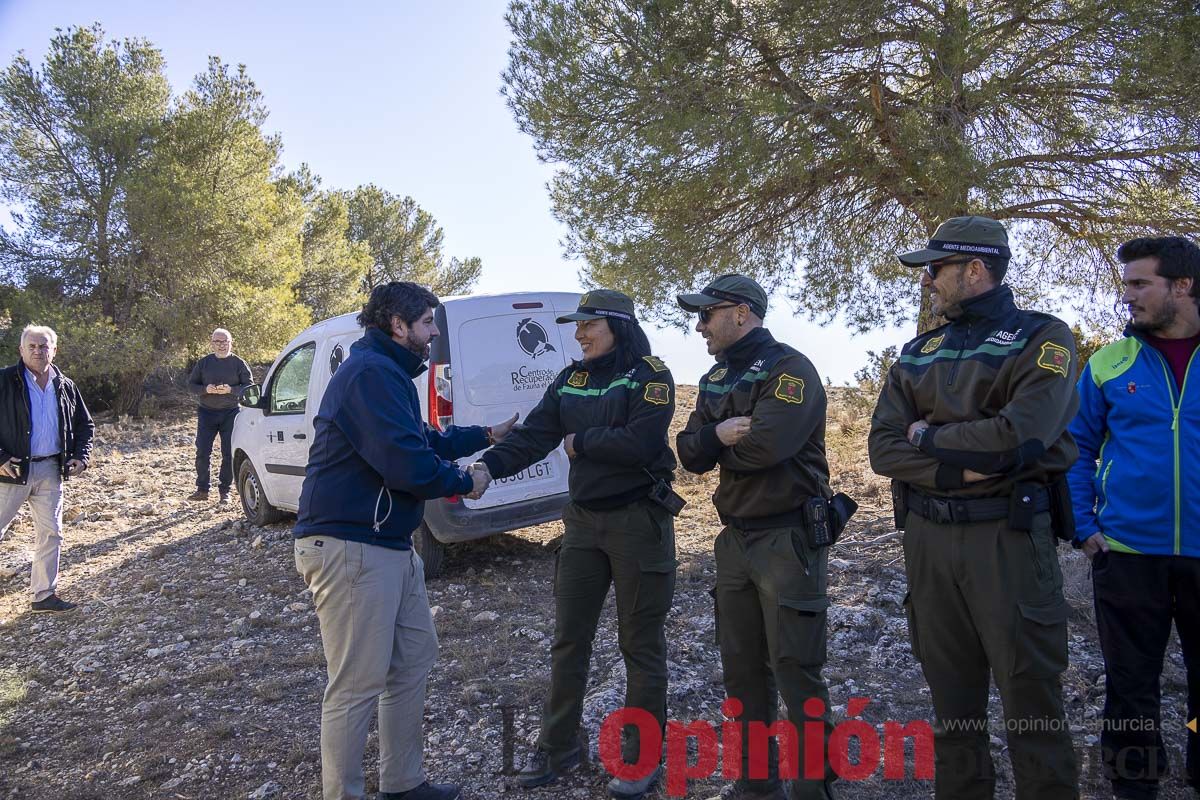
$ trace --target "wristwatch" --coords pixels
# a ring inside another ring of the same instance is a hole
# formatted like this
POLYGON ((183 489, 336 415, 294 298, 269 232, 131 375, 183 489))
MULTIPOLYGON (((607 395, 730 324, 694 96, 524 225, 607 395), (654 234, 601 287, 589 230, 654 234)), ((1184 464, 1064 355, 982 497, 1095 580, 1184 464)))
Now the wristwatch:
POLYGON ((923 427, 914 432, 910 441, 913 446, 920 449, 924 437, 929 429, 928 427, 923 427))

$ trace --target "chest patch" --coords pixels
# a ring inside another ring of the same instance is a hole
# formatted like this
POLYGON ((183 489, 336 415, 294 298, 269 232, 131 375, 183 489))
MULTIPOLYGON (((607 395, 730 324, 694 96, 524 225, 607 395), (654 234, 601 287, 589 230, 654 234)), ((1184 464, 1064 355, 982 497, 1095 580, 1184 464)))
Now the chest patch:
POLYGON ((940 348, 945 338, 945 333, 929 340, 921 349, 921 354, 928 354, 933 352, 940 348))
POLYGON ((587 385, 589 378, 589 373, 585 371, 576 371, 568 378, 567 383, 568 385, 576 388, 580 388, 587 385))
POLYGON ((715 382, 721 381, 727 375, 727 368, 721 368, 708 375, 708 380, 715 382))
POLYGON ((804 380, 783 373, 774 392, 775 397, 789 403, 798 404, 803 403, 804 380))
POLYGON ((1065 378, 1069 376, 1068 369, 1071 358, 1070 350, 1051 342, 1045 342, 1042 346, 1036 363, 1038 367, 1058 374, 1065 378))
POLYGON ((649 403, 657 405, 667 405, 670 401, 670 388, 668 384, 657 382, 651 382, 646 384, 644 392, 644 399, 649 403))

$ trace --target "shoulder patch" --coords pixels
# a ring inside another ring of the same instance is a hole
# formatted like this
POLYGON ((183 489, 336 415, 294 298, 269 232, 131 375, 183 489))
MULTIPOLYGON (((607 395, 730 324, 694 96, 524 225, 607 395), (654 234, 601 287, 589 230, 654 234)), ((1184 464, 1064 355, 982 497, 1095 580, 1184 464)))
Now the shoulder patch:
POLYGON ((920 351, 923 354, 928 354, 933 352, 940 348, 945 338, 945 333, 928 340, 920 351))
POLYGON ((667 367, 663 361, 652 355, 643 357, 643 360, 647 362, 653 370, 655 372, 659 372, 667 370, 667 367))
POLYGON ((727 367, 721 367, 707 375, 707 380, 715 382, 721 381, 727 374, 727 367))
POLYGON ((1038 367, 1059 374, 1065 378, 1069 377, 1068 368, 1070 364, 1071 355, 1068 349, 1052 342, 1044 342, 1036 362, 1038 367))
POLYGON ((774 393, 775 397, 789 403, 799 404, 803 403, 803 394, 805 383, 803 379, 798 378, 785 374, 780 376, 779 381, 774 393))
POLYGON ((644 392, 644 399, 651 404, 660 405, 667 405, 670 401, 670 388, 668 384, 659 382, 651 382, 646 384, 644 392))
POLYGON ((588 371, 574 371, 567 381, 568 385, 576 388, 580 388, 584 386, 588 383, 589 375, 588 371))

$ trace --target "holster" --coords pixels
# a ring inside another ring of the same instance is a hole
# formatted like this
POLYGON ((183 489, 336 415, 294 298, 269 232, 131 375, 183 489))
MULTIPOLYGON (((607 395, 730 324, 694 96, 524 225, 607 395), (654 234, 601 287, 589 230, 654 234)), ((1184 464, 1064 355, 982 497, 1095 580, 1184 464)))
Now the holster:
POLYGON ((1034 517, 1037 512, 1036 507, 1036 499, 1043 488, 1040 484, 1028 482, 1014 483, 1009 501, 1008 526, 1014 530, 1025 531, 1032 531, 1034 523, 1034 517))
POLYGON ((896 480, 891 480, 891 491, 893 510, 894 523, 897 530, 904 530, 906 519, 908 512, 908 485, 902 481, 896 480))
POLYGON ((1051 508, 1052 527, 1057 538, 1061 540, 1071 542, 1075 539, 1076 529, 1071 496, 1068 482, 1064 474, 1053 482, 1049 488, 1051 508))

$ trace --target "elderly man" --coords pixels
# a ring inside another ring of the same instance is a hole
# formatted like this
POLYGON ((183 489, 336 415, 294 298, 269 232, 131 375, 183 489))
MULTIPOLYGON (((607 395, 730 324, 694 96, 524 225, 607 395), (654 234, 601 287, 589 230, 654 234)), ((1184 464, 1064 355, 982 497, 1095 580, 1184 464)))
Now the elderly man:
POLYGON ((32 611, 59 612, 74 610, 77 604, 60 599, 56 593, 62 530, 62 483, 65 478, 81 474, 87 466, 94 430, 92 419, 75 384, 52 364, 56 352, 57 334, 48 327, 29 325, 23 330, 20 343, 21 362, 0 371, 0 538, 22 506, 28 500, 35 527, 35 552, 31 571, 32 611))
POLYGON ((229 493, 233 478, 231 440, 235 418, 239 410, 238 398, 242 390, 253 382, 249 368, 245 361, 233 354, 231 333, 223 328, 217 328, 212 334, 210 342, 212 353, 199 360, 191 371, 188 388, 199 397, 196 445, 196 490, 188 499, 192 501, 206 501, 209 497, 210 475, 210 460, 215 436, 220 433, 222 453, 219 474, 219 501, 221 505, 229 504, 229 493))

